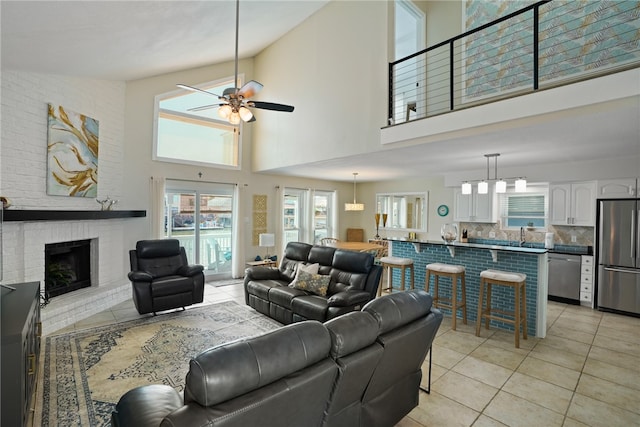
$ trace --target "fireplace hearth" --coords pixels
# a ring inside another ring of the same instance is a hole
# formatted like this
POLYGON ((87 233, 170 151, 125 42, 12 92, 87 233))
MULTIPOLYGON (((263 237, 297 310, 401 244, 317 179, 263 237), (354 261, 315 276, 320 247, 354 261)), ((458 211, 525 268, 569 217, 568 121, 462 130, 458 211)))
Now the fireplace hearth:
POLYGON ((57 296, 80 289, 91 286, 91 239, 83 240, 45 244, 45 300, 57 296))

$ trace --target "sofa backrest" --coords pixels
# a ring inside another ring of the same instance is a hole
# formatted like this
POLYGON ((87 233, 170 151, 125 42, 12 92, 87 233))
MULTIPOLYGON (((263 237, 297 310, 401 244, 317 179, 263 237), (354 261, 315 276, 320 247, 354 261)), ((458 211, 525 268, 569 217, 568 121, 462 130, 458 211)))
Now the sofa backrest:
POLYGON ((335 250, 330 273, 331 279, 328 294, 332 295, 338 292, 349 290, 364 290, 366 286, 368 277, 372 269, 374 261, 374 257, 368 253, 343 250, 335 250))
POLYGON ((289 242, 285 249, 284 255, 280 263, 279 268, 282 276, 287 280, 292 281, 295 277, 297 270, 298 264, 307 262, 312 245, 301 242, 289 242))
POLYGON ((131 271, 144 271, 150 274, 154 278, 174 275, 180 267, 187 264, 186 254, 184 250, 177 239, 159 239, 157 240, 142 240, 137 242, 135 250, 130 251, 131 271))
POLYGON ((191 360, 186 380, 184 396, 185 406, 169 414, 162 422, 162 426, 190 425, 229 426, 268 425, 281 426, 320 425, 324 414, 325 403, 329 398, 337 373, 337 365, 328 357, 331 344, 328 330, 318 321, 306 321, 285 326, 258 336, 217 346, 203 352, 191 360))
POLYGON ((329 332, 331 339, 331 357, 338 366, 339 372, 331 397, 327 404, 326 414, 323 423, 324 427, 348 427, 361 425, 361 399, 375 369, 383 354, 383 347, 376 342, 379 331, 379 325, 376 319, 368 313, 357 311, 340 316, 324 323, 329 332))
POLYGON ((326 246, 314 245, 298 242, 289 242, 287 246, 279 267, 282 278, 291 282, 295 277, 299 264, 319 264, 319 274, 325 274, 331 277, 327 295, 330 296, 336 293, 347 290, 366 290, 373 298, 375 296, 383 268, 374 264, 374 257, 369 253, 344 250, 326 246))
POLYGON ((211 406, 264 386, 322 360, 328 356, 331 343, 328 331, 318 321, 306 321, 285 326, 262 335, 214 347, 203 352, 190 361, 190 368, 186 378, 185 391, 185 402, 195 401, 204 406, 211 406))
POLYGON ((373 427, 394 425, 418 404, 418 393, 422 374, 421 367, 442 321, 442 312, 432 308, 432 296, 421 289, 394 293, 387 296, 373 300, 363 307, 362 311, 371 315, 378 321, 380 331, 377 341, 384 349, 383 355, 363 396, 362 424, 373 427))
POLYGON ((319 274, 328 274, 330 273, 336 249, 332 247, 315 245, 311 248, 308 259, 308 263, 310 264, 319 263, 319 274))

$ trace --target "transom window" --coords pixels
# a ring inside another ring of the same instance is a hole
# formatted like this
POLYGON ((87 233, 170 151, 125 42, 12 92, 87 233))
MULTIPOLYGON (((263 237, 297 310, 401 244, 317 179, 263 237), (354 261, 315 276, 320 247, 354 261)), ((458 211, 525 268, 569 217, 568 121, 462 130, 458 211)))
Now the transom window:
MULTIPOLYGON (((153 160, 228 168, 240 168, 240 142, 238 128, 219 118, 217 114, 218 107, 197 111, 189 111, 191 108, 218 104, 217 99, 208 95, 189 91, 182 89, 159 95, 155 99, 155 112, 154 145, 153 160)), ((221 94, 225 88, 233 87, 233 77, 199 85, 198 88, 217 94, 221 94)))

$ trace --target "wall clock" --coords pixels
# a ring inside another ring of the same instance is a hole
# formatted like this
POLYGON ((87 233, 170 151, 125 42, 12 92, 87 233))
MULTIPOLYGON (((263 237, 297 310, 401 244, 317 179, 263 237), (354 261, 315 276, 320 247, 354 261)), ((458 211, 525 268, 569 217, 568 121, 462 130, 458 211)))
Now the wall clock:
POLYGON ((438 207, 437 210, 438 215, 442 217, 447 216, 449 212, 449 210, 448 206, 443 204, 438 207))

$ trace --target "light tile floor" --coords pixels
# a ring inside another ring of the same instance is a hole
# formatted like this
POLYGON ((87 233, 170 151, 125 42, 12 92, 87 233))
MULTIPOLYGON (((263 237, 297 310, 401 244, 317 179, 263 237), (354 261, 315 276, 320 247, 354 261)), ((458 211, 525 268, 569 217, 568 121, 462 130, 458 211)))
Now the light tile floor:
MULTIPOLYGON (((459 319, 457 331, 450 330, 451 318, 445 318, 433 345, 433 357, 431 394, 421 393, 419 405, 395 427, 448 426, 640 426, 640 319, 597 311, 585 307, 548 302, 548 331, 545 339, 531 338, 521 342, 521 349, 514 348, 513 333, 482 329, 481 337, 475 337, 475 324, 462 325, 459 319)), ((424 365, 423 385, 426 385, 426 365, 424 365)))
MULTIPOLYGON (((420 392, 420 404, 395 427, 449 426, 571 426, 640 426, 640 319, 596 311, 583 307, 549 302, 548 308, 548 332, 546 338, 521 340, 521 349, 514 348, 513 333, 482 329, 481 337, 475 337, 475 324, 458 322, 457 332, 450 329, 451 319, 446 316, 434 342, 431 394, 420 392)), ((139 318, 131 300, 68 327, 64 331, 86 328, 139 318)), ((239 284, 218 287, 206 285, 204 305, 231 299, 244 304, 243 286, 239 284)), ((425 361, 423 383, 426 387, 428 365, 425 361)))

